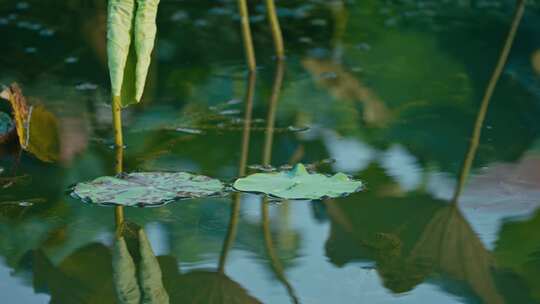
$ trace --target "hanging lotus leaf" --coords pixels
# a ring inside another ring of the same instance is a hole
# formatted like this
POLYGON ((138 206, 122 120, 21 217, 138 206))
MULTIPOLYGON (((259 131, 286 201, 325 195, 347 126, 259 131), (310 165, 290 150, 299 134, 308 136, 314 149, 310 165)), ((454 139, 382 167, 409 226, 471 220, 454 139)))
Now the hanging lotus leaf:
POLYGON ((121 174, 115 177, 107 176, 98 178, 92 181, 80 183, 75 186, 73 190, 73 195, 78 198, 90 203, 109 205, 136 206, 153 206, 165 204, 180 199, 206 197, 218 194, 222 192, 224 188, 223 184, 218 180, 200 175, 195 175, 183 172, 174 173, 160 172, 146 172, 140 173, 121 174))
POLYGON ((283 199, 311 199, 332 198, 346 195, 362 190, 362 182, 354 180, 342 173, 338 173, 332 176, 314 173, 309 173, 303 164, 298 164, 292 170, 272 173, 257 173, 236 180, 233 186, 237 191, 248 192, 262 193, 283 199))
POLYGON ((157 29, 156 22, 159 0, 110 0, 108 8, 108 19, 107 42, 108 62, 111 82, 112 92, 114 96, 121 96, 122 106, 127 106, 140 101, 142 97, 151 60, 151 56, 154 46, 157 29))

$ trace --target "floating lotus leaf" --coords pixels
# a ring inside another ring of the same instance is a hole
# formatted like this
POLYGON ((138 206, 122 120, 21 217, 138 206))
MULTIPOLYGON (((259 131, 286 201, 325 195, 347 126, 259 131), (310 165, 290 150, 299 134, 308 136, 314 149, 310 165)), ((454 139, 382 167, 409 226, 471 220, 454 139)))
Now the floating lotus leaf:
POLYGON ((219 181, 205 176, 197 175, 181 172, 176 173, 154 172, 138 173, 124 174, 114 177, 107 176, 98 178, 92 181, 80 183, 75 186, 73 192, 74 196, 88 202, 99 204, 131 206, 148 206, 165 204, 175 200, 189 198, 204 197, 214 195, 219 193, 224 189, 223 184, 219 181))
POLYGON ((285 171, 273 173, 258 173, 236 180, 233 186, 237 191, 262 193, 284 199, 319 199, 327 197, 333 198, 350 194, 361 190, 363 184, 359 181, 354 180, 342 173, 338 173, 331 177, 321 174, 310 174, 302 164, 298 164, 290 171, 285 171))

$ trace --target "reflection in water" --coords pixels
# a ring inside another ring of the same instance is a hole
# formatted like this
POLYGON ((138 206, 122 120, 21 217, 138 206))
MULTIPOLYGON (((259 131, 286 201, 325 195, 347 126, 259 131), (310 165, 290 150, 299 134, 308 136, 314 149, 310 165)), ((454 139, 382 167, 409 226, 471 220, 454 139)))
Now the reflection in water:
POLYGON ((485 303, 505 303, 496 287, 492 272, 493 267, 495 267, 495 261, 492 255, 484 246, 476 234, 461 213, 457 206, 453 205, 443 207, 434 213, 431 219, 426 225, 422 233, 412 249, 410 254, 411 264, 427 263, 434 273, 443 273, 455 280, 466 283, 485 303))
POLYGON ((524 13, 525 7, 525 0, 519 0, 517 3, 516 9, 509 33, 507 37, 498 61, 487 87, 476 119, 470 144, 460 175, 454 195, 453 201, 457 202, 465 184, 479 144, 482 128, 491 98, 492 97, 496 86, 505 66, 520 23, 524 13))
MULTIPOLYGON (((269 201, 268 197, 264 197, 261 203, 261 210, 262 224, 265 247, 267 251, 268 258, 270 259, 272 269, 279 280, 285 287, 293 303, 300 303, 292 286, 288 281, 285 275, 283 267, 275 250, 270 227, 269 206, 269 201)), ((267 119, 267 126, 265 138, 265 144, 263 150, 263 160, 262 165, 265 167, 271 166, 272 150, 273 139, 275 123, 275 116, 282 86, 285 69, 284 62, 278 62, 276 69, 276 73, 269 104, 267 119)), ((284 202, 284 208, 287 208, 289 202, 284 202)), ((286 218, 286 214, 283 214, 286 218)))
MULTIPOLYGON (((454 196, 450 203, 438 200, 421 192, 412 192, 401 198, 389 197, 385 190, 393 187, 380 184, 361 197, 362 202, 354 202, 348 198, 341 203, 330 202, 326 204, 332 219, 331 236, 326 245, 327 253, 333 262, 341 265, 352 259, 365 258, 373 259, 386 287, 397 293, 409 291, 427 279, 439 275, 463 285, 464 289, 460 291, 451 287, 451 282, 435 281, 450 292, 461 294, 465 297, 479 297, 483 303, 503 303, 507 301, 497 288, 494 270, 496 266, 495 258, 484 246, 459 209, 458 202, 475 156, 479 142, 481 130, 491 97, 505 64, 524 10, 525 1, 518 1, 512 25, 495 70, 489 83, 474 126, 471 142, 459 177, 454 196), (353 204, 361 204, 362 208, 354 207, 353 204), (352 240, 352 245, 347 244, 352 240)), ((372 180, 375 174, 383 173, 376 167, 372 167, 366 171, 372 180)))
POLYGON ((276 114, 277 106, 279 99, 280 94, 283 81, 284 71, 285 67, 283 62, 278 62, 276 69, 276 74, 269 103, 269 106, 267 118, 267 124, 266 128, 264 148, 263 153, 263 166, 271 165, 271 160, 273 141, 275 126, 276 114))
MULTIPOLYGON (((240 177, 245 176, 249 149, 250 136, 253 102, 256 80, 256 73, 250 73, 249 75, 246 95, 245 108, 244 124, 241 147, 241 157, 239 165, 239 171, 238 176, 240 177)), ((218 268, 220 273, 224 273, 227 257, 236 237, 240 211, 240 201, 241 197, 240 193, 235 193, 233 196, 233 200, 231 208, 231 213, 226 237, 223 245, 218 268)))
POLYGON ((391 113, 382 100, 378 97, 376 93, 364 85, 350 73, 344 70, 342 66, 334 62, 308 58, 302 61, 303 66, 312 74, 318 84, 327 89, 337 98, 350 102, 360 102, 364 106, 363 115, 363 119, 366 124, 373 126, 383 126, 387 124, 391 118, 391 113))
MULTIPOLYGON (((145 229, 153 249, 141 229, 124 235, 124 241, 115 241, 112 210, 69 202, 63 191, 75 182, 111 173, 114 155, 104 142, 111 130, 104 37, 107 1, 54 1, 26 0, 31 9, 0 13, 0 30, 7 38, 3 50, 3 83, 20 82, 28 96, 39 96, 58 120, 61 165, 45 164, 26 153, 0 158, 0 274, 10 303, 19 301, 17 288, 39 302, 35 293, 45 293, 52 303, 118 303, 117 290, 135 290, 143 298, 145 281, 138 277, 143 248, 155 273, 162 272, 155 285, 169 297, 169 303, 278 303, 290 301, 349 302, 361 302, 360 297, 372 297, 364 302, 416 301, 431 283, 430 303, 446 298, 453 302, 520 303, 539 302, 538 212, 530 218, 508 218, 497 232, 493 252, 487 244, 483 215, 463 208, 469 200, 481 201, 467 191, 487 190, 492 197, 504 192, 516 193, 510 202, 520 204, 525 186, 534 191, 537 179, 494 169, 514 167, 518 160, 533 175, 537 149, 537 99, 528 95, 536 86, 523 87, 512 64, 523 59, 530 69, 529 55, 537 48, 537 13, 531 11, 519 32, 528 39, 519 39, 490 107, 475 161, 477 135, 473 135, 457 188, 442 196, 430 187, 450 187, 451 175, 461 163, 461 141, 471 133, 461 125, 477 112, 471 98, 488 77, 484 63, 494 58, 490 47, 501 32, 504 9, 465 9, 457 3, 429 1, 425 7, 416 7, 419 2, 335 1, 291 1, 278 10, 289 38, 302 34, 305 42, 288 44, 287 81, 280 80, 285 69, 279 66, 274 73, 264 60, 260 62, 256 94, 253 87, 247 99, 268 94, 270 102, 245 102, 245 120, 240 105, 232 103, 221 109, 228 99, 244 95, 245 79, 237 80, 239 50, 235 1, 162 1, 156 62, 160 65, 158 89, 153 102, 124 111, 125 139, 130 148, 116 150, 116 170, 150 170, 140 164, 158 153, 165 158, 158 170, 191 170, 228 180, 247 171, 248 153, 262 155, 262 164, 311 162, 338 154, 341 162, 350 165, 358 154, 362 160, 349 168, 365 180, 369 190, 352 197, 321 203, 261 203, 254 196, 244 195, 240 213, 240 195, 225 199, 187 201, 161 208, 127 211, 116 218, 122 224, 125 216, 145 229), (403 151, 424 169, 430 184, 422 188, 423 180, 404 188, 401 178, 412 171, 398 156, 381 162, 380 150, 403 151), (454 191, 460 194, 474 165, 489 166, 490 181, 483 188, 467 183, 466 195, 450 204, 446 199, 454 191), (312 131, 300 133, 282 132, 273 124, 302 125, 313 122, 312 131), (25 22, 53 29, 56 36, 45 38, 38 31, 21 28, 25 22), (153 128, 149 122, 182 122, 170 128, 153 128), (364 278, 376 272, 382 278, 366 288, 364 278), (129 258, 120 261, 129 267, 112 266, 120 252, 129 258), (224 109, 228 119, 204 120, 224 109), (156 242, 151 227, 156 224, 163 228, 156 242), (92 130, 84 130, 85 117, 93 117, 92 130), (335 267, 360 260, 365 270, 350 264, 342 269, 335 267), (446 178, 442 182, 430 180, 433 172, 446 178), (323 137, 344 135, 344 139, 329 141, 323 137), (66 19, 55 16, 66 7, 66 19), (239 168, 234 157, 242 149, 239 168), (25 52, 26 47, 38 50, 34 55, 25 52), (497 98, 511 102, 513 107, 498 102, 497 98), (501 182, 501 175, 514 184, 501 182), (321 250, 326 239, 326 255, 321 250), (50 85, 57 78, 61 85, 50 85)), ((254 6, 251 25, 258 44, 269 38, 267 25, 262 23, 264 6, 254 6)), ((508 210, 494 211, 506 217, 517 209, 512 203, 508 210)), ((18 5, 7 1, 0 8, 18 5)), ((537 193, 525 200, 537 200, 537 193)))
POLYGON ((163 285, 161 268, 154 254, 149 241, 143 229, 134 224, 126 222, 117 223, 117 226, 121 227, 117 234, 113 248, 112 260, 113 270, 113 279, 118 301, 123 304, 152 303, 161 303, 165 304, 169 303, 169 297, 163 285))

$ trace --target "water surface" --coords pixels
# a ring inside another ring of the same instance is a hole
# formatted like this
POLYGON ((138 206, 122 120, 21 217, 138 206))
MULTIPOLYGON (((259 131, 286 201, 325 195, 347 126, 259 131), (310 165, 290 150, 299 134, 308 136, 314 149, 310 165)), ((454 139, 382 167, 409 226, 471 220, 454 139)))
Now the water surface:
MULTIPOLYGON (((254 194, 233 194, 216 198, 182 201, 158 208, 126 208, 126 219, 143 227, 161 267, 163 284, 171 303, 206 301, 210 289, 216 303, 540 303, 540 137, 540 16, 535 1, 527 6, 505 68, 489 104, 472 167, 459 197, 454 197, 482 99, 502 49, 513 17, 514 1, 277 1, 287 49, 287 61, 281 65, 273 59, 273 47, 262 1, 250 7, 258 65, 256 76, 247 75, 235 1, 162 1, 158 18, 158 37, 143 103, 124 110, 125 171, 190 171, 229 181, 244 173, 253 173, 261 165, 311 164, 322 173, 344 172, 365 181, 366 191, 335 200, 276 202, 254 194)), ((0 1, 0 83, 18 82, 31 104, 41 104, 57 118, 57 161, 50 164, 12 146, 0 146, 0 292, 5 303, 116 303, 112 256, 115 229, 114 208, 83 204, 66 194, 71 184, 115 173, 106 54, 106 1, 31 0, 25 1, 0 1)))

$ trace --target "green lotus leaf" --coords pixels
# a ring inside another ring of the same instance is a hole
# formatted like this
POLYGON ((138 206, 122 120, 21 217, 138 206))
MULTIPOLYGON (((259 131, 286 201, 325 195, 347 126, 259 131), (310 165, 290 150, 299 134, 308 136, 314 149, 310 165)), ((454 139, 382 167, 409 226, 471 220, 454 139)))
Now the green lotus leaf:
POLYGON ((180 199, 190 198, 205 197, 217 194, 223 191, 224 186, 220 181, 204 176, 191 174, 183 172, 174 173, 158 172, 144 172, 140 173, 123 174, 115 177, 108 176, 100 177, 92 181, 80 183, 75 186, 73 190, 73 195, 78 198, 91 203, 111 205, 134 206, 145 206, 160 205, 180 199))
POLYGON ((319 199, 328 197, 331 198, 347 195, 362 190, 362 182, 354 180, 342 173, 338 173, 331 177, 321 174, 310 174, 302 164, 298 164, 290 171, 286 171, 270 173, 259 173, 235 180, 233 187, 239 191, 261 193, 284 199, 319 199))
POLYGON ((122 88, 124 76, 124 72, 128 59, 131 43, 133 27, 133 21, 135 10, 135 5, 134 0, 110 0, 108 7, 107 43, 108 61, 113 96, 120 96, 122 88))
POLYGON ((151 56, 154 46, 157 29, 156 22, 159 0, 136 0, 117 0, 110 0, 108 8, 107 42, 108 62, 113 96, 121 96, 122 106, 126 106, 140 101, 142 97, 151 60, 151 56))
POLYGON ((151 61, 151 55, 153 50, 157 31, 156 20, 158 10, 159 0, 137 0, 137 9, 135 17, 135 29, 134 33, 135 45, 135 49, 137 57, 135 91, 135 98, 137 102, 141 100, 143 93, 149 68, 151 61))

